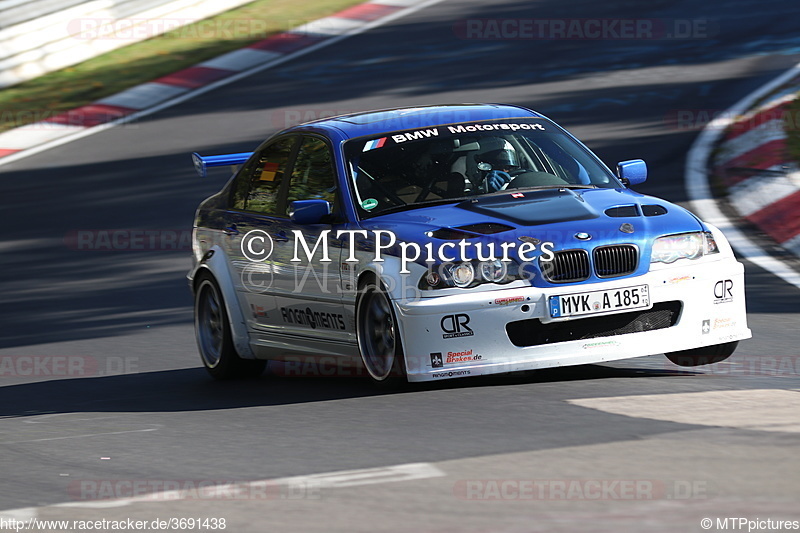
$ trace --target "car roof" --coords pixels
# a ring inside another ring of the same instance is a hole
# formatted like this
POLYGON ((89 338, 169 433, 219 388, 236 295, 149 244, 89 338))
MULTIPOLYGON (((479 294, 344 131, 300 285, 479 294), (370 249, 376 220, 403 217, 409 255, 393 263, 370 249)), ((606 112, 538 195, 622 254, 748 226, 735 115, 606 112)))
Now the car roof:
POLYGON ((432 127, 445 124, 475 122, 495 119, 518 118, 544 118, 543 116, 531 110, 518 106, 503 104, 459 104, 455 105, 437 105, 397 108, 355 113, 326 118, 305 123, 295 127, 302 129, 318 129, 330 132, 337 131, 343 138, 352 138, 394 131, 432 127))

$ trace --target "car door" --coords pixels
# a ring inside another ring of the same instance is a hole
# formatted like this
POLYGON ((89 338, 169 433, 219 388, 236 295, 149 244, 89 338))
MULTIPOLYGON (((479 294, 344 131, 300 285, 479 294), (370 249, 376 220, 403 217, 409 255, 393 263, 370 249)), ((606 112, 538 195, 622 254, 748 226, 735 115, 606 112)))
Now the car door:
POLYGON ((274 277, 275 265, 272 257, 276 249, 275 243, 281 239, 280 222, 285 216, 285 190, 288 183, 288 169, 300 141, 300 135, 286 135, 270 141, 258 149, 239 172, 233 182, 229 201, 228 226, 223 230, 226 235, 223 239, 225 252, 242 309, 251 331, 280 327, 281 321, 275 297, 274 277))
POLYGON ((331 147, 324 138, 314 135, 304 135, 291 168, 286 200, 287 213, 292 200, 323 199, 331 203, 332 211, 329 219, 319 224, 296 224, 287 217, 276 221, 277 235, 286 239, 276 240, 273 254, 275 298, 283 329, 297 337, 337 342, 352 342, 354 338, 353 316, 344 314, 341 285, 341 263, 342 241, 336 238, 336 231, 342 227, 340 199, 337 188, 331 147))

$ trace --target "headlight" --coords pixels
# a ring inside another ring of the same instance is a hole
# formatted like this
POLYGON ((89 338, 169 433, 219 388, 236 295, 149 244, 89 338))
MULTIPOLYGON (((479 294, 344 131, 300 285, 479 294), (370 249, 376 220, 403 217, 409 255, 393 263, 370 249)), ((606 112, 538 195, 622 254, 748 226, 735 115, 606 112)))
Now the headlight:
POLYGON ((656 263, 660 262, 669 264, 681 259, 696 259, 705 255, 718 253, 719 250, 711 232, 693 232, 674 235, 663 236, 656 239, 653 244, 651 256, 651 263, 656 263))
POLYGON ((705 243, 704 254, 706 255, 719 253, 719 248, 711 232, 704 232, 705 243))
POLYGON ((522 279, 530 279, 527 274, 516 262, 505 262, 498 259, 496 260, 482 262, 475 260, 465 262, 447 263, 430 266, 428 270, 420 279, 418 287, 423 290, 443 289, 456 287, 461 288, 467 288, 486 283, 499 284, 505 284, 522 279))
POLYGON ((458 287, 465 287, 471 284, 475 278, 475 271, 471 263, 467 262, 455 264, 451 269, 451 274, 454 285, 458 287))
POLYGON ((505 279, 507 272, 507 267, 505 263, 497 258, 491 261, 485 261, 480 263, 480 272, 482 279, 489 282, 498 283, 505 279))

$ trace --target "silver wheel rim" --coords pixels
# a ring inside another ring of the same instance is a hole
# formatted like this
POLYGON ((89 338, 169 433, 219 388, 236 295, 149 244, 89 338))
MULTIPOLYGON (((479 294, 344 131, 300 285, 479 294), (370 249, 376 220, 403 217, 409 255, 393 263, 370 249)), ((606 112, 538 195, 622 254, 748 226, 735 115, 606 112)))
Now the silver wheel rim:
POLYGON ((213 368, 218 364, 221 356, 224 333, 224 328, 222 304, 216 289, 210 281, 204 281, 199 289, 196 308, 196 329, 201 355, 206 366, 213 368))
POLYGON ((365 292, 360 301, 358 309, 358 342, 363 361, 368 372, 373 378, 379 381, 385 380, 391 372, 395 362, 396 338, 395 324, 389 302, 383 293, 372 285, 365 292))

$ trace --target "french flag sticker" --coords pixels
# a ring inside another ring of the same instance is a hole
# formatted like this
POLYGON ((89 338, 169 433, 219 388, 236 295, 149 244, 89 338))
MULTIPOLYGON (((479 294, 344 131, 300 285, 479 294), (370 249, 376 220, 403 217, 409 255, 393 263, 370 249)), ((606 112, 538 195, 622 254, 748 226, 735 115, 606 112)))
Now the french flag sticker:
POLYGON ((369 141, 364 145, 363 152, 364 152, 378 148, 382 147, 385 143, 387 137, 384 137, 370 141, 369 141))

